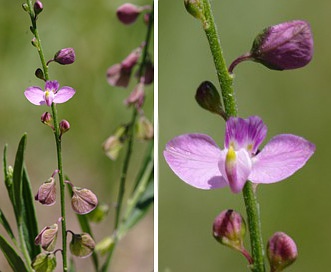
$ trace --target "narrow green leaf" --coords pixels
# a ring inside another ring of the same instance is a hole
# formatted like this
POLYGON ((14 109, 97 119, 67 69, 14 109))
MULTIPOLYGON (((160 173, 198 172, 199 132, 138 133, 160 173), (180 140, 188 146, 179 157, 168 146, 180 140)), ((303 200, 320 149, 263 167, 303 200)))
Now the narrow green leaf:
POLYGON ((4 228, 11 239, 14 243, 16 246, 17 242, 14 235, 12 230, 4 214, 0 208, 0 224, 3 225, 4 228))
POLYGON ((15 161, 13 176, 14 190, 14 200, 15 204, 14 209, 17 220, 18 219, 22 216, 22 178, 23 174, 24 156, 24 152, 26 144, 26 140, 27 136, 28 135, 24 134, 21 139, 17 150, 15 161))
POLYGON ((35 238, 38 234, 38 226, 36 214, 35 209, 35 205, 34 196, 31 189, 31 184, 26 170, 24 167, 23 171, 22 184, 23 185, 22 189, 23 203, 22 211, 23 221, 23 230, 27 248, 31 259, 32 259, 41 252, 41 248, 34 243, 35 238))
POLYGON ((13 248, 6 240, 3 236, 0 235, 0 247, 9 264, 13 270, 15 272, 24 272, 28 271, 23 261, 19 255, 13 248))

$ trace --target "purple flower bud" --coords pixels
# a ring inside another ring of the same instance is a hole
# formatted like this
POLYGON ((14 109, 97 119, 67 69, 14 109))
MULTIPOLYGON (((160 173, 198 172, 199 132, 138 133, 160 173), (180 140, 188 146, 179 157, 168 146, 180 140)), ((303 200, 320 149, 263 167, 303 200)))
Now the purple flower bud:
POLYGON ((252 60, 260 63, 271 69, 278 70, 286 70, 299 68, 305 66, 311 61, 313 54, 313 40, 310 26, 307 22, 299 20, 295 20, 268 27, 261 32, 255 39, 250 52, 238 58, 230 65, 229 70, 231 73, 236 65, 245 60, 252 60))
POLYGON ((75 60, 75 52, 73 48, 66 48, 59 50, 54 56, 54 61, 60 64, 65 65, 72 64, 75 60))
POLYGON ((78 257, 85 258, 91 255, 92 254, 95 247, 95 243, 92 237, 87 233, 77 234, 73 234, 72 232, 72 239, 70 243, 70 250, 73 255, 78 257))
POLYGON ((243 240, 245 235, 246 229, 246 224, 242 216, 238 213, 230 209, 222 212, 215 218, 213 225, 213 235, 216 240, 222 244, 229 247, 234 249, 242 253, 248 261, 250 263, 252 263, 252 258, 245 248, 243 244, 243 240))
POLYGON ((72 207, 75 212, 79 214, 86 214, 90 212, 95 209, 98 203, 98 200, 96 196, 91 190, 74 186, 68 182, 72 187, 72 189, 73 193, 71 201, 72 207))
POLYGON ((54 271, 56 267, 56 259, 55 254, 51 253, 45 253, 43 252, 39 254, 32 260, 31 267, 35 270, 33 271, 37 272, 54 271))
POLYGON ((145 85, 151 84, 153 82, 154 78, 154 67, 152 62, 151 61, 147 61, 145 65, 145 70, 144 75, 142 80, 145 85))
POLYGON ((130 80, 131 72, 132 71, 127 71, 124 69, 123 69, 121 64, 113 64, 107 71, 107 80, 108 82, 111 86, 124 87, 124 88, 128 86, 130 80))
POLYGON ((128 25, 134 23, 141 12, 142 10, 141 8, 135 5, 129 3, 125 3, 118 8, 116 13, 118 18, 123 24, 127 24, 128 25))
POLYGON ((286 234, 282 232, 276 232, 269 240, 267 246, 267 254, 271 268, 271 272, 278 272, 282 271, 287 267, 293 263, 296 259, 298 255, 297 248, 295 242, 286 234))
POLYGON ((132 69, 137 63, 141 55, 142 51, 141 47, 137 47, 139 48, 134 49, 121 63, 123 69, 130 71, 132 70, 132 69))
POLYGON ((205 81, 201 83, 196 92, 195 98, 197 102, 202 108, 214 113, 218 114, 224 117, 225 115, 224 111, 223 111, 220 97, 219 93, 216 88, 212 83, 208 81, 205 81))
POLYGON ((43 9, 43 5, 41 1, 37 0, 34 4, 34 8, 35 16, 36 16, 41 13, 43 9))
POLYGON ((129 97, 123 102, 127 105, 134 105, 138 108, 142 108, 141 107, 144 101, 145 96, 144 85, 143 83, 138 83, 134 89, 130 94, 129 97))
POLYGON ((149 140, 153 139, 154 133, 153 124, 143 115, 141 115, 137 121, 136 124, 136 137, 141 140, 149 140))
POLYGON ((41 70, 43 69, 38 68, 37 70, 36 68, 35 75, 36 77, 45 81, 46 81, 44 75, 43 71, 41 70))
POLYGON ((70 129, 70 123, 66 120, 62 120, 59 124, 60 133, 60 137, 61 139, 62 135, 70 129))
POLYGON ((41 122, 51 127, 52 127, 52 123, 53 119, 51 114, 48 112, 44 112, 41 117, 41 122))
POLYGON ((52 177, 51 177, 40 186, 37 193, 35 197, 35 200, 39 201, 42 205, 50 206, 55 204, 56 200, 56 194, 55 179, 52 177))
POLYGON ((35 244, 37 245, 41 245, 44 250, 50 252, 54 250, 56 242, 58 231, 58 224, 52 224, 54 225, 44 227, 35 239, 35 244))

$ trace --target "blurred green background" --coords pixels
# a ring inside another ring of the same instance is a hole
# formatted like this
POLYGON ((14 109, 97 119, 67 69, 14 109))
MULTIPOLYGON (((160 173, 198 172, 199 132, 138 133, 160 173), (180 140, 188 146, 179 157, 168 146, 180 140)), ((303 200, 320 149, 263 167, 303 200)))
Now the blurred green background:
MULTIPOLYGON (((331 37, 329 27, 331 23, 330 11, 331 1, 280 0, 228 1, 211 1, 226 60, 228 65, 237 57, 249 50, 255 36, 265 27, 285 21, 296 19, 303 19, 309 21, 313 30, 315 45, 315 53, 312 61, 306 68, 282 72, 269 70, 263 66, 252 62, 244 62, 236 68, 234 85, 240 116, 245 117, 252 115, 260 115, 268 127, 267 141, 276 134, 289 133, 300 135, 316 144, 316 153, 302 170, 283 182, 271 185, 262 185, 258 188, 264 243, 275 231, 284 231, 296 241, 299 252, 298 260, 287 270, 292 272, 329 271, 331 254, 331 211, 330 137, 331 95, 330 81, 331 45, 331 37)), ((187 13, 182 1, 159 1, 159 149, 160 153, 159 176, 159 272, 248 271, 246 260, 238 253, 217 243, 212 236, 211 228, 214 218, 224 209, 232 208, 245 215, 242 194, 231 194, 229 188, 210 191, 199 190, 184 184, 167 166, 162 155, 165 144, 176 135, 196 132, 209 134, 222 148, 224 136, 224 123, 219 117, 199 108, 194 99, 195 90, 202 81, 210 80, 218 87, 216 75, 206 38, 199 22, 187 13)), ((248 236, 245 244, 249 248, 248 236)))
MULTIPOLYGON (((57 107, 60 120, 67 119, 71 125, 71 129, 63 138, 63 147, 64 171, 75 185, 91 189, 96 193, 100 201, 110 205, 110 212, 105 222, 93 226, 96 242, 100 241, 105 235, 111 235, 114 217, 114 204, 117 198, 118 184, 124 156, 124 152, 115 163, 109 160, 103 153, 101 146, 105 139, 112 134, 117 126, 130 120, 132 111, 123 105, 123 101, 130 93, 136 82, 132 80, 128 89, 122 89, 109 86, 106 80, 106 71, 109 66, 122 60, 145 39, 146 27, 140 16, 136 24, 129 26, 122 25, 117 19, 115 14, 116 8, 125 2, 121 0, 69 1, 63 0, 57 1, 43 0, 44 10, 38 18, 39 31, 46 58, 51 59, 55 52, 63 47, 74 47, 77 61, 73 65, 61 66, 55 63, 50 64, 50 77, 59 81, 62 86, 67 85, 77 90, 76 95, 68 102, 57 107)), ((24 1, 0 1, 0 150, 7 142, 9 163, 13 163, 18 142, 25 131, 28 135, 28 143, 26 153, 26 164, 32 183, 33 191, 36 192, 41 183, 49 178, 56 167, 56 152, 52 131, 46 126, 41 124, 40 116, 48 108, 34 106, 27 101, 23 94, 27 87, 35 85, 44 88, 44 83, 33 75, 40 63, 36 49, 31 44, 32 35, 29 30, 30 23, 28 14, 24 12, 21 6, 24 1)), ((136 271, 151 271, 153 266, 153 213, 152 208, 147 217, 138 224, 135 230, 130 232, 126 238, 121 241, 115 253, 111 271, 117 272, 136 271)), ((51 207, 44 207, 36 203, 39 221, 39 228, 55 223, 59 216, 59 203, 51 207)), ((131 187, 146 147, 146 143, 136 142, 131 169, 128 178, 128 192, 131 187)), ((0 207, 13 224, 14 219, 1 173, 0 180, 0 207)), ((153 115, 153 96, 152 87, 148 87, 144 114, 151 120, 153 115)), ((68 205, 68 228, 75 232, 80 232, 75 215, 68 205)), ((91 259, 74 259, 80 271, 91 271, 91 259)), ((10 271, 1 252, 0 257, 0 271, 10 271)), ((136 0, 132 3, 140 5, 150 4, 151 1, 136 0)), ((58 271, 61 271, 61 258, 58 258, 58 271)), ((4 231, 0 226, 0 231, 3 235, 4 231)))

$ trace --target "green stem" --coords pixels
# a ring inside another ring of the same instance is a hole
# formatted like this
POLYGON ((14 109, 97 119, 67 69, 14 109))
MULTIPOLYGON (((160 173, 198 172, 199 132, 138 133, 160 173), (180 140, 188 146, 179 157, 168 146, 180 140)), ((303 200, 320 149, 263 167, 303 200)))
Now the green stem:
MULTIPOLYGON (((227 116, 237 116, 237 108, 234 96, 234 93, 232 85, 233 79, 226 66, 220 42, 214 21, 209 0, 203 0, 203 12, 204 16, 203 21, 203 25, 209 44, 213 57, 221 89, 225 111, 227 116)), ((253 263, 250 267, 253 272, 263 272, 265 271, 262 235, 260 222, 259 207, 251 182, 247 181, 243 191, 243 196, 245 204, 248 221, 248 226, 250 235, 253 263)))
MULTIPOLYGON (((65 186, 63 173, 61 143, 60 135, 59 126, 57 115, 56 105, 53 103, 51 107, 53 120, 54 134, 56 145, 57 152, 58 168, 59 172, 58 172, 60 187, 61 206, 62 228, 62 255, 63 271, 68 271, 67 262, 67 247, 66 224, 65 201, 65 186)), ((35 44, 37 49, 43 69, 45 81, 49 80, 48 66, 47 66, 42 48, 41 42, 38 31, 32 2, 31 0, 27 0, 28 10, 32 24, 31 28, 30 28, 35 38, 35 44)))

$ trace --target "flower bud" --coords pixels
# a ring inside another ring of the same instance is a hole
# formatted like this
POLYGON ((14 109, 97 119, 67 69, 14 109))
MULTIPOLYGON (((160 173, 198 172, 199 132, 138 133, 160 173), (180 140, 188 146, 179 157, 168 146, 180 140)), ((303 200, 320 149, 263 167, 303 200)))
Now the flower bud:
POLYGON ((99 204, 93 211, 88 214, 89 221, 96 223, 98 223, 102 221, 108 213, 109 211, 109 206, 106 204, 99 204))
POLYGON ((66 48, 59 50, 54 56, 54 61, 60 64, 65 65, 71 64, 74 63, 75 59, 75 52, 73 48, 66 48))
POLYGON ((74 186, 72 186, 72 189, 73 193, 71 201, 72 207, 75 212, 79 214, 86 214, 90 212, 95 209, 98 203, 98 200, 96 196, 91 190, 74 186))
POLYGON ((151 84, 154 80, 154 68, 153 64, 150 60, 146 62, 145 66, 145 70, 143 78, 143 83, 146 85, 151 84))
POLYGON ((307 22, 299 20, 295 20, 268 27, 261 32, 255 39, 250 52, 238 58, 230 65, 229 70, 231 73, 236 65, 245 60, 252 60, 258 62, 271 69, 276 70, 287 70, 299 68, 305 66, 311 61, 313 54, 313 40, 310 26, 307 22))
POLYGON ((73 255, 79 257, 84 258, 89 256, 92 254, 95 247, 95 243, 91 236, 87 233, 84 233, 80 234, 72 234, 72 239, 70 243, 70 250, 73 255))
POLYGON ((58 224, 52 224, 54 225, 44 227, 40 233, 39 233, 35 239, 35 244, 37 245, 41 245, 43 249, 50 252, 54 250, 57 238, 58 230, 58 224))
POLYGON ((35 75, 36 77, 45 81, 44 73, 43 73, 42 69, 38 68, 37 70, 36 68, 35 75))
POLYGON ((55 204, 56 200, 56 194, 55 179, 52 177, 51 177, 40 186, 37 193, 35 197, 35 200, 39 201, 42 205, 50 206, 55 204))
POLYGON ((230 209, 222 212, 215 218, 213 225, 213 235, 216 240, 222 244, 230 247, 239 251, 242 251, 243 247, 243 240, 245 235, 246 229, 246 224, 242 216, 238 213, 230 209))
POLYGON ((141 55, 142 51, 141 47, 139 47, 135 49, 121 62, 122 68, 128 71, 131 71, 132 69, 137 63, 141 55))
POLYGON ((51 272, 55 270, 56 266, 56 258, 54 254, 52 253, 40 253, 34 258, 31 264, 31 266, 34 270, 36 272, 51 272))
POLYGON ((124 87, 124 88, 128 86, 130 80, 131 72, 132 71, 127 71, 124 69, 123 69, 121 64, 113 64, 107 71, 107 80, 108 82, 111 86, 124 87))
POLYGON ((27 3, 23 3, 22 6, 23 10, 27 12, 29 12, 29 7, 27 3))
POLYGON ((70 123, 66 120, 62 120, 59 124, 60 133, 60 137, 66 132, 70 129, 70 123))
POLYGON ((136 123, 136 137, 141 140, 149 140, 153 139, 154 133, 153 124, 143 115, 141 116, 140 116, 136 123))
POLYGON ((51 114, 48 112, 44 112, 41 117, 41 122, 47 125, 52 127, 52 123, 53 119, 51 114))
POLYGON ((208 81, 205 81, 201 83, 196 92, 195 98, 198 104, 204 109, 222 116, 226 121, 227 117, 224 111, 223 111, 220 97, 219 93, 216 88, 212 83, 208 81))
POLYGON ((198 19, 202 22, 204 22, 206 21, 204 13, 204 6, 203 1, 199 0, 184 0, 184 4, 186 9, 194 18, 198 19))
POLYGON ((41 13, 43 9, 43 5, 41 1, 37 0, 34 4, 34 10, 35 16, 36 16, 41 13))
POLYGON ((120 152, 124 145, 125 139, 126 141, 127 127, 125 126, 122 126, 118 127, 114 135, 112 135, 106 139, 106 140, 103 144, 103 149, 106 155, 112 160, 116 160, 118 157, 120 152))
POLYGON ((269 240, 267 246, 267 254, 271 269, 271 272, 278 272, 282 271, 287 267, 293 263, 296 259, 298 255, 297 248, 295 242, 286 234, 282 232, 276 232, 269 240))
POLYGON ((123 24, 127 24, 128 25, 134 23, 141 12, 142 10, 141 8, 137 6, 130 3, 125 3, 118 8, 116 12, 118 18, 123 24))
POLYGON ((143 104, 145 96, 144 86, 145 85, 141 82, 137 84, 134 89, 130 94, 129 97, 123 102, 127 105, 136 105, 137 108, 141 108, 141 107, 143 104))

